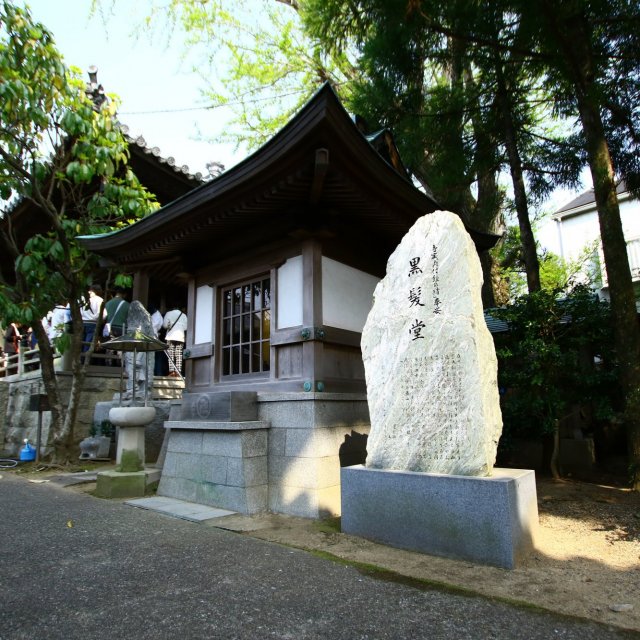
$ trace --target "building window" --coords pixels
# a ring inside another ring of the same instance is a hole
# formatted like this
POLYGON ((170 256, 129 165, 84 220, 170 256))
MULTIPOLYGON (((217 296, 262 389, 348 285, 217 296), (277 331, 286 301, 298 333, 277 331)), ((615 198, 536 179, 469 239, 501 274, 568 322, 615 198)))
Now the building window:
POLYGON ((254 374, 268 372, 270 368, 270 299, 271 291, 269 277, 243 283, 227 289, 223 289, 222 322, 222 376, 254 374))

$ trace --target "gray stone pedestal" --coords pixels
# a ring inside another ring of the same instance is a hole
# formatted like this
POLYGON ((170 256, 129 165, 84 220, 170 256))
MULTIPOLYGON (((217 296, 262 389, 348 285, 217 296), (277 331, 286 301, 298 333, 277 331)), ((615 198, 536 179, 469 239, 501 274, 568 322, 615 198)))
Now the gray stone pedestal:
POLYGON ((342 531, 393 546, 430 554, 460 559, 512 569, 533 547, 538 518, 535 476, 533 471, 495 468, 491 477, 472 477, 372 469, 360 465, 341 469, 342 513, 342 531))
POLYGON ((158 495, 175 498, 247 514, 266 511, 268 494, 267 439, 268 423, 260 421, 229 422, 166 421, 165 427, 170 430, 158 495))
POLYGON ((160 470, 156 469, 145 469, 137 472, 101 471, 97 475, 96 495, 105 498, 113 498, 142 497, 152 492, 157 486, 160 476, 160 470))

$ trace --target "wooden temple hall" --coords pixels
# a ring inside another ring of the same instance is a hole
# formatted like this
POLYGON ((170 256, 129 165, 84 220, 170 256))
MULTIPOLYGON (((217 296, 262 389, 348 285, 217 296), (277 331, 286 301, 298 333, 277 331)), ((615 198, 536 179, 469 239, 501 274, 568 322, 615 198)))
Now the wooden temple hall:
MULTIPOLYGON (((169 439, 158 494, 246 513, 270 511, 312 517, 340 513, 340 466, 363 462, 369 425, 360 338, 377 282, 384 276, 387 259, 416 219, 438 208, 435 202, 413 185, 401 163, 389 132, 366 138, 342 106, 331 88, 326 84, 274 138, 237 166, 174 200, 146 218, 120 231, 83 240, 88 248, 100 255, 104 262, 134 273, 134 297, 146 304, 149 290, 188 289, 188 328, 185 356, 186 388, 179 411, 165 424, 169 439)), ((493 237, 472 233, 479 250, 491 247, 493 237)))

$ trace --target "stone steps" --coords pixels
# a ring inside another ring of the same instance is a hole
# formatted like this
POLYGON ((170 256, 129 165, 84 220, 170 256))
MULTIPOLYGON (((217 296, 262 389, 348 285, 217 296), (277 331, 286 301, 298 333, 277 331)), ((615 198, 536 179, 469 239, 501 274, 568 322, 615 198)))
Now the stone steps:
POLYGON ((154 376, 152 397, 153 399, 164 400, 180 399, 185 386, 183 379, 165 376, 162 377, 154 376))

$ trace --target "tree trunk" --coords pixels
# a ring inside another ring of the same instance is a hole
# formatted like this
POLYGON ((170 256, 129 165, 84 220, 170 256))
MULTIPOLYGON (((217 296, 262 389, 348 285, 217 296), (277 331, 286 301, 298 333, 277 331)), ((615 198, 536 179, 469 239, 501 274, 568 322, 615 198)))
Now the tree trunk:
POLYGON ((78 306, 72 304, 72 323, 73 327, 72 340, 70 345, 72 368, 71 384, 63 413, 54 433, 53 442, 55 448, 54 455, 54 462, 65 463, 74 458, 75 436, 75 425, 88 365, 93 348, 85 353, 85 362, 81 362, 82 348, 83 325, 78 306))
MULTIPOLYGON (((477 230, 489 233, 496 233, 502 222, 501 213, 502 197, 497 181, 496 142, 483 121, 481 115, 482 110, 478 100, 479 91, 469 63, 464 68, 464 80, 465 92, 470 107, 469 112, 475 140, 474 161, 477 180, 477 197, 471 218, 471 226, 477 230)), ((495 273, 496 269, 496 263, 490 251, 484 251, 479 255, 483 274, 482 301, 484 308, 491 308, 496 306, 497 302, 495 273)))
POLYGON ((560 432, 559 424, 559 420, 556 419, 554 422, 553 443, 553 448, 551 457, 550 462, 550 469, 552 476, 555 480, 559 480, 561 476, 558 463, 559 459, 560 443, 559 430, 560 432))
POLYGON ((615 341, 625 405, 624 414, 628 445, 628 451, 632 480, 636 489, 640 488, 640 329, 632 280, 616 191, 614 168, 600 113, 599 94, 595 79, 596 62, 593 58, 590 42, 590 24, 580 15, 561 16, 562 23, 558 25, 558 12, 547 4, 546 13, 563 54, 567 59, 566 71, 575 89, 580 119, 585 137, 588 162, 593 181, 603 251, 608 281, 615 341))
POLYGON ((529 294, 541 290, 540 271, 535 239, 529 216, 526 190, 521 160, 508 92, 500 59, 495 59, 495 69, 497 82, 496 103, 498 110, 498 116, 501 123, 514 192, 514 198, 520 232, 522 256, 525 268, 529 294))
POLYGON ((625 404, 624 416, 627 434, 629 462, 635 487, 640 490, 640 332, 635 297, 624 235, 617 198, 613 166, 599 113, 587 100, 581 100, 580 113, 588 149, 589 162, 593 181, 604 257, 608 281, 616 348, 621 375, 621 385, 624 392, 625 404))

